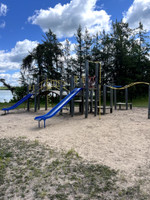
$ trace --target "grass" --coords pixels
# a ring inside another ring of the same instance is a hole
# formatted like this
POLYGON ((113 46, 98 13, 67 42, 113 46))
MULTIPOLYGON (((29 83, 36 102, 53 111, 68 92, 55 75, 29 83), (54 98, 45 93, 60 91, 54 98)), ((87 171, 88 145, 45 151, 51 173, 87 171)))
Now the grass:
MULTIPOLYGON (((148 107, 148 97, 142 97, 138 98, 132 100, 133 107, 148 107)), ((0 109, 4 108, 9 107, 15 104, 15 102, 8 103, 4 102, 6 103, 0 103, 0 109)), ((25 102, 23 103, 18 107, 16 108, 19 109, 21 108, 26 109, 27 105, 27 103, 25 102)), ((31 102, 30 104, 30 108, 34 108, 34 102, 31 102)), ((40 104, 41 107, 45 107, 45 106, 44 102, 40 104)), ((108 103, 107 101, 107 105, 110 105, 109 101, 108 103)), ((52 105, 54 106, 57 104, 55 103, 52 105)), ((131 102, 130 99, 129 102, 131 102)))
POLYGON ((132 103, 134 107, 148 107, 148 97, 146 96, 144 97, 140 97, 132 100, 132 103))
MULTIPOLYGON (((6 103, 0 103, 0 109, 9 107, 15 104, 15 102, 9 102, 11 103, 4 102, 6 103)), ((18 105, 17 109, 23 108, 24 110, 27 106, 26 102, 22 103, 19 107, 18 105)), ((31 107, 33 107, 34 106, 32 102, 31 107)))
POLYGON ((5 199, 36 199, 67 200, 73 199, 82 200, 98 200, 96 199, 105 200, 125 200, 130 199, 139 200, 150 199, 150 197, 147 193, 143 193, 139 184, 143 184, 143 181, 137 183, 131 187, 122 187, 122 180, 127 183, 127 181, 118 176, 118 172, 112 169, 107 166, 91 163, 84 160, 72 149, 67 152, 58 152, 46 146, 41 145, 38 141, 30 141, 25 138, 18 138, 14 139, 10 138, 11 139, 0 139, 0 200, 5 199))
MULTIPOLYGON (((14 101, 10 101, 12 102, 7 103, 9 102, 0 103, 0 109, 9 107, 15 104, 16 103, 18 102, 16 101, 17 102, 14 101)), ((20 105, 16 108, 18 109, 22 109, 20 108, 26 109, 27 107, 27 101, 24 102, 20 105)), ((30 108, 34 108, 34 99, 30 99, 30 108)), ((43 108, 45 107, 45 101, 41 101, 40 103, 40 107, 43 108)), ((52 103, 52 104, 48 102, 48 106, 54 106, 58 103, 52 103)))
POLYGON ((8 90, 8 88, 3 86, 0 86, 0 90, 8 90))

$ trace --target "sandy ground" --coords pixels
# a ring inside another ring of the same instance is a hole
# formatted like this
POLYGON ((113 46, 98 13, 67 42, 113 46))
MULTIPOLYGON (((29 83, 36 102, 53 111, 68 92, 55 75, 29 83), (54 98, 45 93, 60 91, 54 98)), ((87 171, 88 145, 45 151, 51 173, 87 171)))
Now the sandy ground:
POLYGON ((23 111, 25 110, 13 110, 7 115, 2 115, 3 111, 0 111, 0 138, 15 137, 20 137, 24 136, 32 140, 38 140, 43 143, 47 144, 51 147, 60 150, 68 150, 73 149, 77 151, 79 155, 88 160, 97 162, 101 164, 109 166, 112 168, 121 170, 125 172, 129 175, 134 173, 137 169, 147 165, 150 163, 150 120, 148 120, 148 110, 145 108, 133 108, 133 110, 117 110, 110 114, 102 115, 100 121, 98 116, 95 118, 93 114, 89 114, 88 119, 85 119, 83 115, 76 115, 71 118, 67 112, 62 115, 58 115, 46 121, 46 128, 43 128, 43 122, 41 122, 41 128, 38 128, 38 123, 34 119, 34 117, 45 113, 47 112, 43 110, 38 111, 38 113, 23 111))

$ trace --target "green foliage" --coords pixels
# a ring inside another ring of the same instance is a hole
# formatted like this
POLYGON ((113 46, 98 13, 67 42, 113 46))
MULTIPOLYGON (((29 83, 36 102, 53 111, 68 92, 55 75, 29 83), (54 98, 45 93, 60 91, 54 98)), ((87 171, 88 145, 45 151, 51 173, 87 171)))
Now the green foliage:
POLYGON ((19 87, 20 86, 16 87, 13 94, 13 98, 12 101, 18 101, 24 97, 26 94, 27 96, 27 86, 21 86, 19 87))
POLYGON ((84 54, 84 43, 82 31, 82 26, 81 28, 80 24, 77 30, 77 33, 75 34, 76 42, 75 46, 75 50, 77 57, 76 70, 79 76, 81 77, 84 70, 85 63, 84 54))
POLYGON ((134 107, 146 107, 147 109, 148 105, 148 96, 144 95, 146 96, 135 98, 132 100, 132 103, 134 107))
MULTIPOLYGON (((85 71, 85 60, 100 61, 102 69, 101 68, 102 76, 102 84, 119 85, 125 85, 129 84, 133 82, 137 82, 141 81, 150 82, 150 64, 149 53, 150 49, 149 38, 148 34, 143 28, 143 26, 140 22, 139 25, 136 29, 131 29, 128 24, 121 21, 119 22, 117 21, 112 23, 112 33, 106 33, 105 31, 99 32, 94 36, 90 35, 87 28, 83 32, 83 28, 79 26, 76 31, 75 38, 76 42, 74 51, 77 55, 72 57, 70 52, 71 46, 67 38, 63 49, 63 47, 58 40, 56 35, 50 30, 43 36, 43 40, 41 44, 37 44, 39 45, 23 59, 22 69, 27 70, 32 77, 33 75, 33 80, 40 74, 40 82, 46 76, 53 79, 59 79, 61 78, 69 83, 69 79, 71 75, 76 75, 80 76, 84 75, 85 71), (61 61, 64 59, 64 62, 61 61)), ((138 94, 142 96, 145 94, 147 89, 141 87, 140 89, 135 88, 132 92, 133 98, 138 94)), ((95 76, 95 64, 91 63, 90 64, 89 72, 90 76, 95 76)), ((22 73, 22 82, 24 82, 25 78, 22 73)))
MULTIPOLYGON (((56 35, 50 30, 43 36, 44 39, 42 44, 38 44, 36 48, 34 48, 32 52, 31 52, 23 59, 22 66, 22 70, 27 71, 35 78, 36 76, 36 79, 39 74, 40 78, 40 82, 41 81, 45 78, 45 76, 49 77, 47 78, 60 79, 60 68, 62 67, 61 64, 60 58, 62 57, 63 53, 61 48, 61 44, 57 39, 56 35)), ((22 80, 24 78, 26 78, 22 76, 22 80)))
POLYGON ((0 90, 8 90, 8 88, 3 86, 2 87, 1 85, 0 90))

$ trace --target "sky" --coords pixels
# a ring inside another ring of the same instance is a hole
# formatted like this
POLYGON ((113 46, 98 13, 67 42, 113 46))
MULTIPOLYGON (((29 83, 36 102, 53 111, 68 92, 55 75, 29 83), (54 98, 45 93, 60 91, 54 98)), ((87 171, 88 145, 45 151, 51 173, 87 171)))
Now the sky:
POLYGON ((131 28, 136 28, 141 20, 146 30, 150 31, 150 0, 71 0, 20 0, 0 0, 0 78, 4 78, 9 83, 13 85, 17 85, 19 84, 18 80, 20 76, 20 68, 23 58, 36 47, 38 43, 41 43, 43 36, 48 29, 50 29, 56 34, 58 39, 62 42, 67 38, 73 43, 73 37, 79 25, 87 28, 91 34, 104 30, 107 32, 111 31, 111 23, 117 19, 118 21, 122 20, 128 23, 131 28))

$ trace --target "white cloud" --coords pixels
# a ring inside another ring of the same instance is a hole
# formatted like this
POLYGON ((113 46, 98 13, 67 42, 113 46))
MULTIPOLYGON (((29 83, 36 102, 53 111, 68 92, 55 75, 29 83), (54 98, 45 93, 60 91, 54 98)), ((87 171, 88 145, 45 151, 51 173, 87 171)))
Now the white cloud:
POLYGON ((1 50, 0 53, 0 71, 6 71, 19 69, 23 58, 31 51, 38 45, 37 41, 30 41, 26 39, 23 41, 18 41, 15 46, 15 47, 11 49, 11 51, 7 52, 9 51, 1 50))
POLYGON ((7 7, 8 6, 2 3, 0 5, 0 16, 6 16, 7 11, 8 11, 7 7))
POLYGON ((86 27, 88 28, 90 32, 94 33, 95 31, 99 31, 104 29, 107 31, 111 30, 110 29, 110 23, 111 25, 110 16, 103 10, 95 10, 97 0, 73 0, 69 2, 71 3, 63 4, 65 5, 58 4, 53 8, 51 8, 51 7, 46 10, 41 9, 37 11, 36 10, 34 15, 28 18, 28 21, 32 23, 32 24, 39 25, 45 33, 49 28, 53 31, 54 31, 59 38, 64 37, 72 37, 76 31, 77 27, 78 28, 79 24, 83 27, 87 26, 86 27))
POLYGON ((150 30, 150 0, 134 0, 133 4, 132 4, 128 10, 128 11, 123 14, 124 16, 123 20, 124 22, 128 22, 131 27, 133 28, 138 27, 140 21, 144 25, 144 29, 150 30))
MULTIPOLYGON (((13 73, 15 74, 2 73, 0 74, 0 78, 1 78, 5 79, 6 83, 11 84, 9 85, 15 86, 19 85, 19 81, 18 81, 20 77, 20 73, 18 72, 13 73)), ((0 87, 1 86, 4 84, 0 83, 0 87)))
POLYGON ((2 21, 0 24, 0 28, 5 28, 6 24, 5 21, 2 21))
MULTIPOLYGON (((71 55, 72 53, 75 49, 75 43, 72 43, 69 39, 68 42, 69 40, 70 50, 71 55)), ((62 46, 62 49, 64 49, 66 44, 66 40, 65 40, 61 42, 62 46)))

